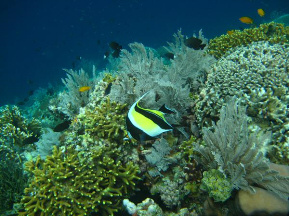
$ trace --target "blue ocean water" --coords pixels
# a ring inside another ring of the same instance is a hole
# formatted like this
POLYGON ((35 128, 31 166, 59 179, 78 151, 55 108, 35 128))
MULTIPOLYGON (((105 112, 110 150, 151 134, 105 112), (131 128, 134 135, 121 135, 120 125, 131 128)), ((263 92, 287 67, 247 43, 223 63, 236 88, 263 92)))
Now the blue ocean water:
POLYGON ((205 37, 211 38, 224 33, 230 29, 240 29, 248 27, 238 20, 243 16, 251 16, 257 23, 270 21, 278 15, 289 13, 289 5, 288 0, 265 0, 261 1, 245 0, 217 0, 213 1, 205 0, 201 1, 183 0, 179 1, 149 0, 144 1, 138 0, 108 0, 104 1, 88 0, 0 0, 0 7, 0 105, 17 103, 27 96, 29 91, 42 87, 47 87, 48 83, 60 84, 62 78, 66 76, 62 68, 71 68, 77 64, 80 58, 96 66, 98 70, 105 68, 107 62, 103 58, 104 53, 108 50, 108 44, 112 41, 116 41, 126 48, 128 44, 135 41, 154 48, 162 46, 172 39, 172 35, 182 28, 183 34, 190 36, 202 29, 205 37), (261 19, 256 12, 259 7, 265 10, 266 16, 261 19))

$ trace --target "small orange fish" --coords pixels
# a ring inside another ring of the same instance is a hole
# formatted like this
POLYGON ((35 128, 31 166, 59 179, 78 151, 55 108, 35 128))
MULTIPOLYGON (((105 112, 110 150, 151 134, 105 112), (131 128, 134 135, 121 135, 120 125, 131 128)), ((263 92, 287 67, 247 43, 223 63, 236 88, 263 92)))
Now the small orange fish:
POLYGON ((84 92, 89 90, 92 88, 89 86, 83 86, 79 88, 79 92, 84 92))
POLYGON ((264 10, 260 8, 260 9, 257 10, 257 12, 259 15, 259 16, 263 17, 265 14, 264 10))
POLYGON ((253 19, 249 17, 242 17, 238 19, 243 23, 248 24, 253 24, 253 19))
POLYGON ((235 30, 228 30, 227 33, 228 35, 232 35, 233 34, 235 30))

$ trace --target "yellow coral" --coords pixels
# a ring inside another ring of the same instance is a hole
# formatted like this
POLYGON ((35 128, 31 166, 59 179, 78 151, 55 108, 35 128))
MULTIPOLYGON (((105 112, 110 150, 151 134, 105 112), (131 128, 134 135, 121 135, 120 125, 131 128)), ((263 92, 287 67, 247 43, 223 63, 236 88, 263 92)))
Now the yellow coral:
POLYGON ((271 43, 280 43, 282 44, 288 42, 289 30, 289 26, 284 27, 283 24, 271 22, 272 23, 268 23, 262 24, 258 27, 254 28, 245 29, 242 31, 236 30, 231 34, 222 35, 211 40, 208 47, 208 53, 218 58, 224 55, 229 49, 239 46, 245 46, 253 42, 260 41, 268 41, 271 43))
POLYGON ((25 189, 25 195, 22 200, 25 210, 19 213, 19 215, 34 216, 38 215, 45 216, 50 216, 55 215, 59 216, 78 215, 87 215, 93 212, 97 212, 101 215, 112 215, 118 211, 120 201, 124 195, 134 188, 134 181, 138 179, 137 175, 138 167, 130 163, 123 165, 119 162, 114 161, 113 156, 116 150, 112 150, 107 147, 99 148, 93 151, 86 161, 78 159, 78 152, 70 147, 64 152, 54 146, 53 155, 48 156, 44 162, 38 157, 36 162, 30 161, 26 163, 26 169, 34 175, 29 187, 25 189))
POLYGON ((119 140, 123 140, 126 131, 125 126, 125 120, 127 109, 128 109, 126 104, 123 105, 115 102, 110 101, 108 96, 102 103, 102 104, 96 107, 93 111, 87 109, 85 115, 80 115, 79 118, 84 125, 86 131, 92 136, 96 136, 97 138, 106 139, 112 142, 118 142, 119 140))

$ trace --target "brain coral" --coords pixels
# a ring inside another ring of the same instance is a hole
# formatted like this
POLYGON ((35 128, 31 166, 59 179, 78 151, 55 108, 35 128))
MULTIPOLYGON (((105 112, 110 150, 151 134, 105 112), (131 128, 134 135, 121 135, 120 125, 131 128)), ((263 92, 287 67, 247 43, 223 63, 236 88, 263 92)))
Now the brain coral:
POLYGON ((25 190, 25 195, 22 200, 25 210, 19 213, 19 215, 32 216, 47 216, 55 215, 59 216, 78 215, 88 215, 95 212, 99 215, 113 215, 120 207, 120 202, 125 194, 134 188, 134 181, 138 179, 137 174, 138 170, 137 166, 130 163, 123 165, 120 161, 116 162, 113 158, 116 150, 110 147, 104 147, 92 150, 90 155, 85 158, 85 160, 79 158, 79 153, 75 150, 69 147, 64 153, 55 146, 52 156, 47 156, 46 160, 42 161, 39 156, 36 162, 30 161, 26 163, 26 169, 34 176, 29 186, 25 190))
POLYGON ((237 47, 213 65, 209 74, 204 88, 202 89, 199 100, 195 107, 195 111, 199 125, 210 125, 212 120, 217 121, 220 109, 227 100, 228 97, 235 96, 242 98, 243 103, 248 106, 247 114, 252 117, 255 124, 262 129, 269 129, 273 131, 273 138, 278 150, 279 159, 284 159, 289 158, 289 120, 288 115, 289 93, 288 89, 289 83, 289 47, 285 44, 271 44, 268 42, 263 41, 252 43, 245 47, 237 47))

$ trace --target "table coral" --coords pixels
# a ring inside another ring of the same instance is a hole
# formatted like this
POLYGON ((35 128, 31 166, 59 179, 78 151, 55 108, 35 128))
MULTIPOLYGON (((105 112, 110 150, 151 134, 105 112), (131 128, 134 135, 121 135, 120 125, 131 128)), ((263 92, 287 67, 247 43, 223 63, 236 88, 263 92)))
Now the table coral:
POLYGON ((22 147, 26 144, 31 143, 38 140, 38 138, 41 134, 41 124, 39 120, 33 119, 30 121, 22 115, 18 107, 16 106, 9 107, 8 105, 3 107, 0 110, 0 142, 5 143, 10 145, 14 145, 22 147))
POLYGON ((258 27, 245 29, 242 31, 238 30, 234 30, 232 34, 228 34, 222 35, 213 39, 209 41, 208 53, 216 57, 217 59, 221 57, 229 50, 235 47, 240 46, 245 46, 253 42, 262 41, 267 41, 271 43, 288 43, 289 31, 289 27, 284 27, 283 24, 271 22, 272 23, 268 23, 262 24, 258 27))
POLYGON ((25 210, 19 213, 19 215, 34 216, 39 215, 44 216, 61 215, 65 216, 70 215, 88 215, 94 212, 101 215, 113 215, 120 207, 120 202, 125 195, 132 191, 135 185, 135 181, 139 179, 137 176, 138 168, 130 162, 124 165, 119 161, 117 162, 112 158, 116 150, 105 147, 92 150, 91 154, 85 161, 78 158, 79 152, 69 147, 64 153, 58 148, 54 146, 53 155, 48 156, 44 162, 38 157, 36 162, 30 161, 26 163, 26 169, 34 176, 29 186, 25 190, 25 195, 22 200, 25 210))

